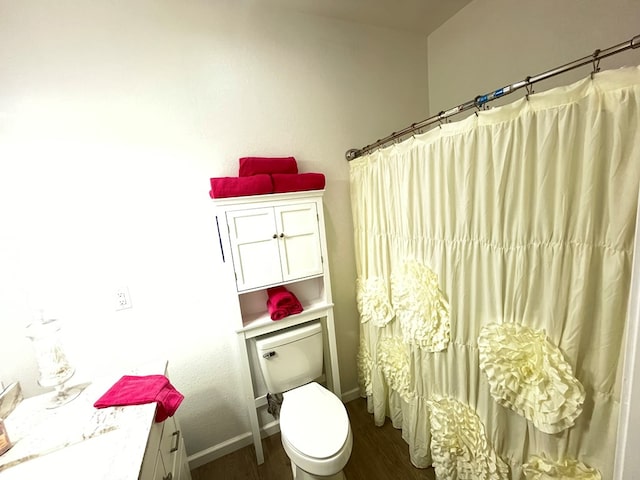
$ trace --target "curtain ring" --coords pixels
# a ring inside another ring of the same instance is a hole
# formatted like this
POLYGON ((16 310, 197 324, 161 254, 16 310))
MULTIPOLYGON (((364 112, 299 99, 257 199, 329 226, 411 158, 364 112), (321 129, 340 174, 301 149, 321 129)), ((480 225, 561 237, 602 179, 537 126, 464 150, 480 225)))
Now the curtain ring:
POLYGON ((480 96, 476 96, 474 100, 474 105, 476 109, 476 115, 479 110, 481 110, 481 105, 479 102, 480 96))
POLYGON ((476 109, 475 113, 476 117, 478 116, 478 112, 487 110, 488 108, 486 97, 476 96, 474 100, 474 105, 476 109), (480 100, 484 97, 484 101, 480 100))
POLYGON ((600 60, 598 57, 601 51, 600 49, 596 49, 593 54, 593 58, 592 63, 593 67, 592 71, 590 75, 591 80, 593 80, 595 74, 599 72, 600 70, 599 63, 600 65, 600 60))
POLYGON ((529 101, 529 96, 534 93, 533 87, 531 83, 530 84, 531 77, 529 76, 527 76, 525 80, 527 83, 525 87, 527 92, 525 96, 527 101, 529 101))

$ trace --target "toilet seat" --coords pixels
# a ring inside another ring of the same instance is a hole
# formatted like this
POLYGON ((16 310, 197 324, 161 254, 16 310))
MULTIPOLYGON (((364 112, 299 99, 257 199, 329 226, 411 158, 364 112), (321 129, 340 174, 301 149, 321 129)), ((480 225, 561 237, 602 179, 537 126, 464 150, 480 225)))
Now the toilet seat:
POLYGON ((333 456, 328 458, 320 459, 309 457, 300 452, 288 442, 285 435, 281 435, 282 444, 287 455, 291 461, 292 470, 294 471, 294 479, 302 479, 306 480, 319 478, 336 480, 345 478, 341 473, 351 455, 353 440, 351 430, 349 429, 347 438, 341 450, 333 456))
POLYGON ((280 414, 280 428, 282 437, 286 439, 287 443, 300 454, 310 459, 328 459, 341 452, 348 440, 350 431, 349 419, 344 405, 338 397, 317 383, 313 382, 284 393, 284 398, 280 414))

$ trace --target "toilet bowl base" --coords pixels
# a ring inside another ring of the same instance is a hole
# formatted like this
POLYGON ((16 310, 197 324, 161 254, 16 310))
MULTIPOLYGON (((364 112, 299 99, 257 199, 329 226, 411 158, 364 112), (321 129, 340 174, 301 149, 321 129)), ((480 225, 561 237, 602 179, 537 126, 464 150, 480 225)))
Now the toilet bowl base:
POLYGON ((291 463, 292 471, 294 480, 346 480, 346 476, 344 474, 342 470, 334 475, 326 476, 321 476, 313 475, 303 470, 292 462, 291 463))

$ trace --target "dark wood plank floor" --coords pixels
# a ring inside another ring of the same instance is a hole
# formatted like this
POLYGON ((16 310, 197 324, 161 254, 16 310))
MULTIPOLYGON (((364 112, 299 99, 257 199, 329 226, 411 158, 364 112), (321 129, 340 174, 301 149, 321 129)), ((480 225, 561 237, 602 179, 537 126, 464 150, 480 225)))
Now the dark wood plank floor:
MULTIPOLYGON (((393 427, 388 419, 383 427, 375 427, 371 415, 366 411, 366 399, 356 399, 346 404, 354 437, 353 449, 349 462, 344 470, 347 480, 401 479, 406 480, 436 480, 433 469, 418 469, 413 467, 409 459, 408 446, 401 437, 401 432, 393 427)), ((279 433, 263 440, 265 463, 257 466, 253 446, 246 447, 191 471, 193 480, 292 480, 290 463, 282 446, 279 433)))

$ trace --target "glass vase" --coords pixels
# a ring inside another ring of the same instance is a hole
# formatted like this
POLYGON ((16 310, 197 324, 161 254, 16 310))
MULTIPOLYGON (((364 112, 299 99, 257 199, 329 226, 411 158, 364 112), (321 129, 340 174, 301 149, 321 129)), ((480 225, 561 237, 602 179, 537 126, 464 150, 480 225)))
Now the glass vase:
POLYGON ((55 391, 46 408, 56 408, 76 398, 80 392, 76 389, 65 389, 65 383, 74 375, 75 370, 68 360, 62 346, 60 338, 60 322, 55 319, 37 321, 27 326, 27 336, 32 342, 39 371, 38 384, 44 387, 54 387, 55 391))

